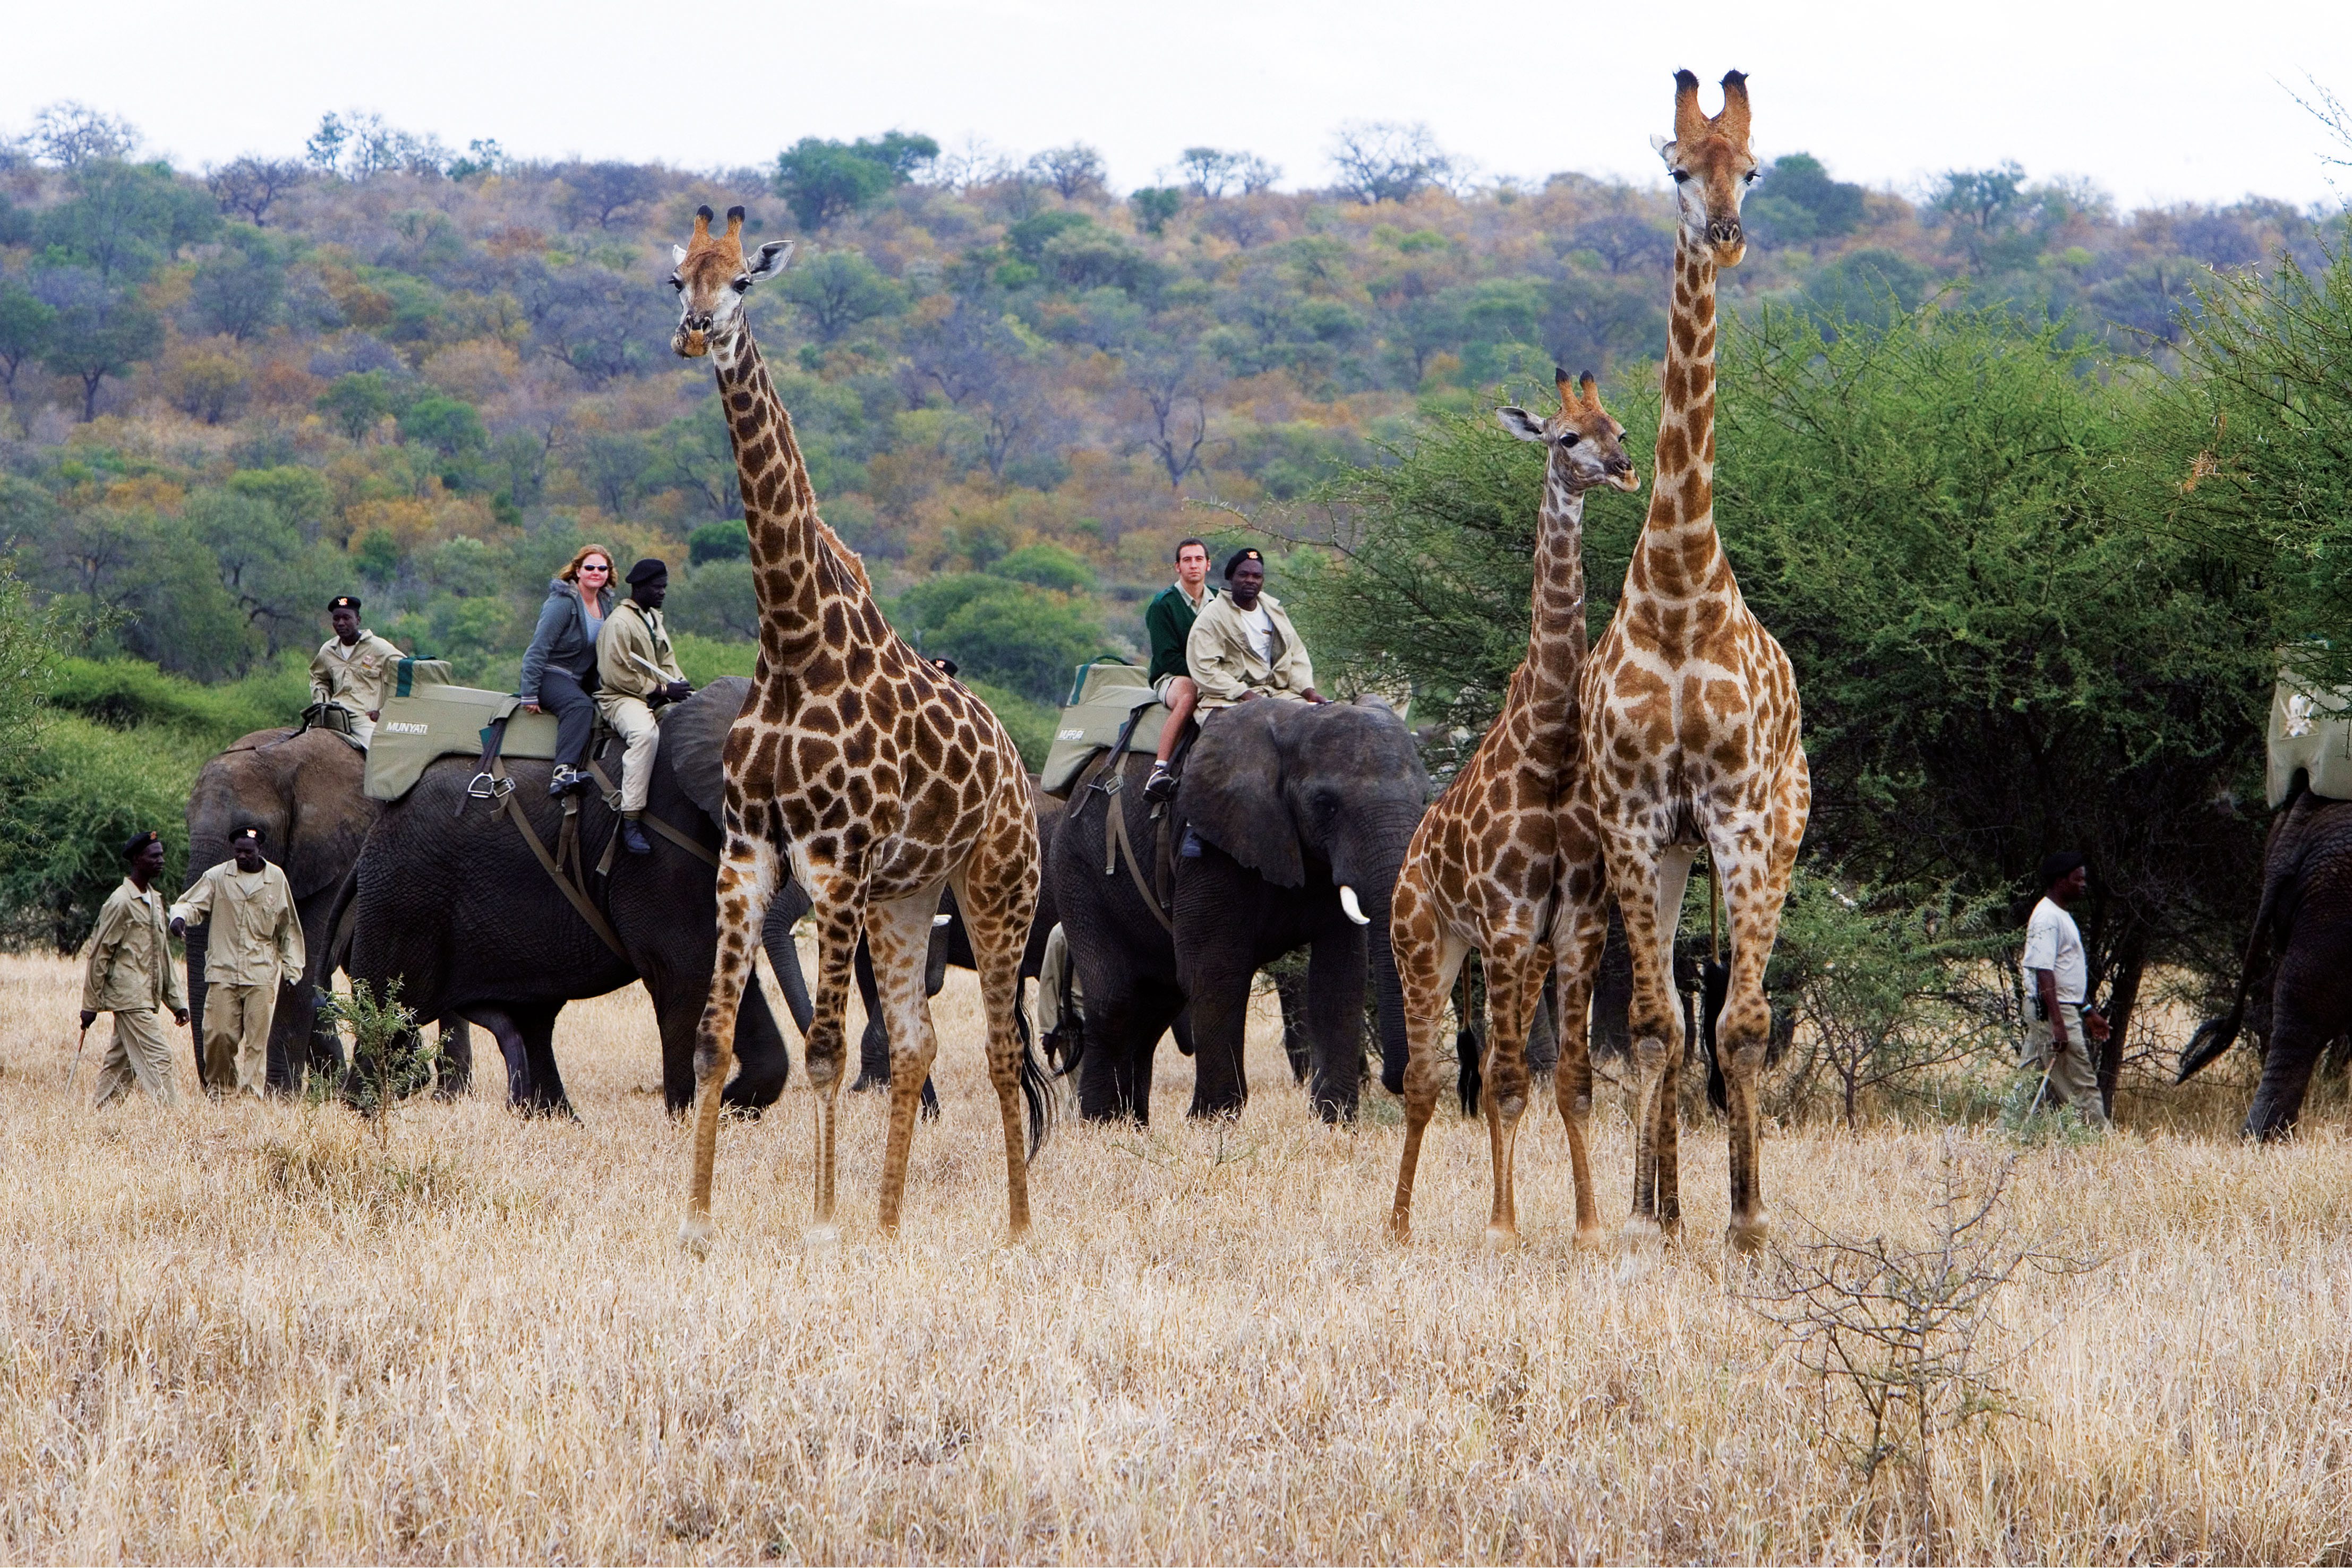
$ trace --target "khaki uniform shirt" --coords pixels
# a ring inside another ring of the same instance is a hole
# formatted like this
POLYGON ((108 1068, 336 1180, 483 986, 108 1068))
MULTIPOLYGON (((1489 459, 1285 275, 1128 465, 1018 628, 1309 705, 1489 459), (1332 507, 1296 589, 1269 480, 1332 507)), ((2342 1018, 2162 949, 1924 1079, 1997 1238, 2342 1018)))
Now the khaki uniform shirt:
POLYGON ((606 618, 597 642, 599 699, 630 697, 644 700, 667 682, 686 680, 677 662, 660 611, 649 611, 631 600, 615 606, 606 618), (646 667, 648 664, 663 673, 658 678, 646 667))
POLYGON ((1265 695, 1302 699, 1314 684, 1314 672, 1300 638, 1278 601, 1262 592, 1256 603, 1267 612, 1273 626, 1273 659, 1261 659, 1251 644, 1246 619, 1230 594, 1216 595, 1199 612, 1187 642, 1187 663, 1199 690, 1198 706, 1204 709, 1221 708, 1242 700, 1244 692, 1253 688, 1265 695))
POLYGON ((369 631, 362 630, 356 643, 347 648, 338 638, 330 637, 310 663, 312 701, 334 703, 362 717, 380 711, 392 687, 397 662, 404 656, 396 646, 369 631))
POLYGON ((269 986, 301 976, 306 959, 304 938, 289 882, 281 867, 268 862, 256 873, 241 873, 233 859, 208 868, 169 910, 170 916, 194 925, 210 924, 204 976, 208 983, 236 986, 269 986))
POLYGON ((185 984, 169 936, 163 894, 152 886, 142 893, 127 876, 104 904, 86 949, 86 974, 81 1006, 83 1010, 112 1012, 167 1007, 176 1012, 187 1010, 185 984))

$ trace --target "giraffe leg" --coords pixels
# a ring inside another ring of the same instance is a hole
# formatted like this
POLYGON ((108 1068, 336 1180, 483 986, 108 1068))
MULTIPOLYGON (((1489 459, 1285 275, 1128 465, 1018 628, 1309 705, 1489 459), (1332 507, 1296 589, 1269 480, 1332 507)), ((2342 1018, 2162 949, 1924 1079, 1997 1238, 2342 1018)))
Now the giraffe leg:
POLYGON ((1433 1113, 1441 1088, 1437 1057, 1448 993, 1467 953, 1466 944, 1437 931, 1434 918, 1418 887, 1401 878, 1392 898, 1391 946, 1400 977, 1408 1046, 1403 1091, 1406 1131, 1390 1228, 1398 1242, 1410 1241, 1412 1197, 1423 1138, 1433 1113))
POLYGON ((1736 1249, 1750 1253, 1761 1249, 1769 1238, 1769 1222, 1761 1190, 1759 1081, 1769 1042, 1771 1016, 1763 990, 1763 971, 1777 937, 1778 924, 1793 870, 1798 833, 1775 834, 1769 817, 1727 822, 1713 836, 1722 841, 1711 851, 1723 882, 1731 930, 1731 977, 1717 1037, 1727 1092, 1731 1210, 1726 1239, 1736 1249))
MULTIPOLYGON (((1020 965, 1035 910, 1037 847, 1024 776, 1016 771, 1012 775, 1018 788, 961 873, 950 880, 969 933, 988 1020, 987 1051, 991 1082, 999 1101, 1007 1176, 1009 1239, 1017 1241, 1027 1236, 1031 1224, 1027 1174, 1029 1149, 1024 1131, 1022 1074, 1029 1052, 1018 1024, 1020 965)), ((1041 1103, 1037 1134, 1042 1138, 1050 1116, 1050 1103, 1041 1103)))
POLYGON ((925 963, 933 916, 939 906, 937 887, 913 896, 868 905, 866 934, 889 1042, 889 1119, 880 1197, 879 1223, 886 1235, 897 1233, 911 1139, 920 1103, 920 1086, 928 1078, 936 1052, 936 1038, 925 993, 925 963))
POLYGON ((1568 1136, 1575 1190, 1577 1246, 1590 1249, 1607 1246, 1607 1235, 1601 1224, 1589 1157, 1592 1082, 1589 1031, 1590 1000, 1601 959, 1607 929, 1606 903, 1599 898, 1575 900, 1563 892, 1551 941, 1558 977, 1559 1056, 1554 1073, 1555 1097, 1568 1136))
POLYGON ((854 981, 856 947, 865 922, 866 896, 862 875, 813 873, 810 881, 819 947, 813 1023, 804 1041, 804 1056, 814 1097, 815 1148, 814 1219, 821 1228, 834 1224, 837 1196, 836 1130, 838 1102, 846 1056, 845 1007, 854 981))
POLYGON ((1516 939, 1496 939, 1492 945, 1499 950, 1485 956, 1489 1038, 1482 1069, 1484 1083, 1481 1103, 1489 1132, 1494 1191, 1486 1239, 1489 1246, 1509 1243, 1517 1239, 1515 1176, 1516 1135, 1531 1092, 1531 1080, 1526 1059, 1527 1029, 1540 993, 1548 956, 1544 949, 1516 939))
POLYGON ((719 936, 709 992, 698 1030, 694 1060, 700 1098, 694 1138, 688 1214, 681 1227, 681 1244, 697 1252, 706 1251, 714 1234, 710 1205, 721 1092, 731 1058, 736 1019, 743 989, 750 978, 769 903, 780 883, 780 854, 762 821, 747 825, 730 809, 727 848, 717 883, 719 936))
POLYGON ((1633 976, 1629 1021, 1635 1081, 1636 1158, 1633 1205, 1623 1232, 1629 1239, 1644 1240, 1660 1236, 1658 1102, 1671 1061, 1683 1048, 1679 1014, 1675 1005, 1669 951, 1694 852, 1690 846, 1667 845, 1654 857, 1649 845, 1631 834, 1612 837, 1607 856, 1612 883, 1624 922, 1633 976))

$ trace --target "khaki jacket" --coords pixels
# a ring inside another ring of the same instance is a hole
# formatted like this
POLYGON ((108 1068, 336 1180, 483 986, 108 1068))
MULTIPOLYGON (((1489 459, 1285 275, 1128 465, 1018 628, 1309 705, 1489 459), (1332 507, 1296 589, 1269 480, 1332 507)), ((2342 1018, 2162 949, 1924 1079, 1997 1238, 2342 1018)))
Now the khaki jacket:
POLYGON ((660 685, 687 679, 677 662, 660 611, 648 611, 632 600, 617 604, 605 620, 597 642, 597 672, 600 684, 599 699, 633 698, 645 701, 660 685), (647 663, 664 673, 659 680, 645 667, 647 663))
POLYGON ((310 663, 312 701, 332 703, 363 717, 380 711, 393 684, 397 662, 404 656, 395 645, 369 631, 362 630, 356 643, 347 648, 336 638, 329 638, 310 663))
POLYGON ((1269 613, 1274 628, 1274 656, 1271 663, 1259 659, 1250 643, 1245 618, 1228 593, 1212 598, 1195 620, 1186 646, 1191 675, 1199 688, 1198 706, 1209 711, 1242 701, 1244 691, 1254 688, 1265 695, 1303 699, 1315 682, 1311 664, 1293 624, 1275 597, 1262 592, 1257 602, 1269 613))
POLYGON ((271 986, 301 976, 307 960, 304 937, 288 879, 280 867, 266 861, 260 870, 250 874, 239 872, 233 859, 208 868, 169 910, 169 917, 211 926, 204 973, 207 983, 237 986, 271 986))
POLYGON ((187 1009, 185 985, 167 929, 164 898, 160 889, 151 887, 143 894, 127 877, 104 904, 91 937, 85 948, 86 968, 81 1009, 104 1012, 131 1011, 167 1007, 178 1013, 187 1009))

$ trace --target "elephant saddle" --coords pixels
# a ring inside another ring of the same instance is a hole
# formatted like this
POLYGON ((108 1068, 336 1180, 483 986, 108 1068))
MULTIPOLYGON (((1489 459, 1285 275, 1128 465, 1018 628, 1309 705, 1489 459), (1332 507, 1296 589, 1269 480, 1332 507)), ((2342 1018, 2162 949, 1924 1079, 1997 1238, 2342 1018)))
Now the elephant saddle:
POLYGON ((2274 690, 2267 733, 2267 794, 2269 806, 2274 810, 2291 795, 2295 773, 2304 772, 2312 794, 2328 800, 2352 800, 2352 714, 2344 710, 2352 704, 2352 689, 2316 693, 2299 684, 2289 671, 2282 671, 2274 690))
POLYGON ((390 802, 406 795, 432 762, 445 756, 481 757, 488 742, 486 732, 501 720, 507 721, 500 757, 551 759, 556 753, 557 721, 553 713, 525 714, 516 695, 449 685, 446 662, 405 658, 399 663, 394 688, 384 699, 366 762, 362 792, 371 799, 390 802))
POLYGON ((1061 716, 1039 785, 1042 792, 1065 800, 1091 762, 1126 737, 1126 751, 1155 754, 1168 711, 1158 702, 1141 667, 1105 659, 1079 667, 1068 702, 1061 716))

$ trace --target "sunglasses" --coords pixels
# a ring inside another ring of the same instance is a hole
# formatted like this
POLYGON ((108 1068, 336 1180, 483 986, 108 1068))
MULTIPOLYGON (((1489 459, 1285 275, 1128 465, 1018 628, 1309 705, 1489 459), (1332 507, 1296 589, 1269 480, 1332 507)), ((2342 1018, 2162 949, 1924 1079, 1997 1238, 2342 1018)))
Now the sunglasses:
POLYGON ((610 573, 611 568, 607 566, 583 565, 579 570, 583 572, 610 573))

